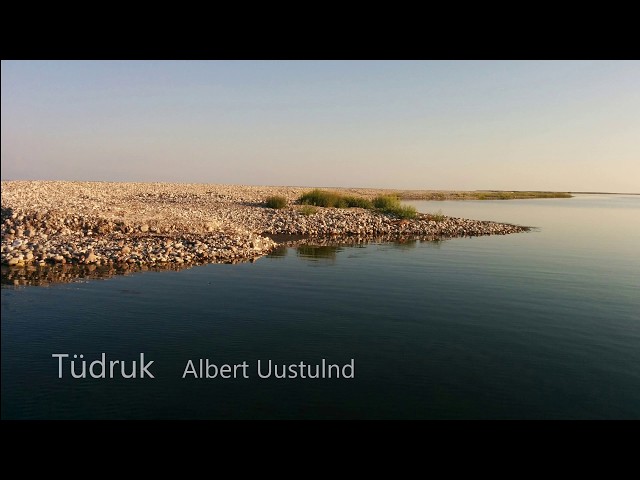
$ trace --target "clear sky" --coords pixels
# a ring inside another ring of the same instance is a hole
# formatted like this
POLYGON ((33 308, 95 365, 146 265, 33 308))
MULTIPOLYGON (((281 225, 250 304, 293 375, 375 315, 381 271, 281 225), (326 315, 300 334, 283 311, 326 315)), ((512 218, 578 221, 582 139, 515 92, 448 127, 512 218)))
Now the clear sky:
POLYGON ((89 61, 3 61, 1 85, 1 151, 2 179, 36 179, 199 182, 262 185, 339 186, 429 189, 501 189, 640 192, 640 61, 89 61))

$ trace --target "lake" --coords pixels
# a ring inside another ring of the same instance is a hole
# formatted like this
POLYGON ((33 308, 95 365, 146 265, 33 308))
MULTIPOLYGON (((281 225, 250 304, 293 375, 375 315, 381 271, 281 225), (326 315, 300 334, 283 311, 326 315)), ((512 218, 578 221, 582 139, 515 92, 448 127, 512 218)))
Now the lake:
POLYGON ((532 231, 513 235, 347 246, 283 248, 253 263, 206 265, 180 271, 148 272, 46 286, 2 286, 2 317, 1 416, 8 419, 640 419, 640 195, 578 195, 571 199, 411 202, 419 211, 532 226, 532 231), (69 362, 76 353, 91 363, 105 353, 107 360, 138 361, 142 352, 155 378, 71 378, 69 362), (323 362, 341 367, 353 361, 353 378, 259 378, 256 361, 278 365, 319 364, 323 362), (218 366, 247 364, 248 379, 238 373, 237 378, 183 378, 189 359, 198 370, 200 358, 218 366), (61 380, 56 354, 68 353, 61 380))

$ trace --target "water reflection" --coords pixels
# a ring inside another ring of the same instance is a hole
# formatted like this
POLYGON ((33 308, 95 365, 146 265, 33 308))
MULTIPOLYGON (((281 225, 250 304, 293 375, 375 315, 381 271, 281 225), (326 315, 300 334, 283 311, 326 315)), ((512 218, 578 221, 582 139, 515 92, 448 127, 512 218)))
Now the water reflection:
POLYGON ((288 249, 289 248, 285 245, 279 245, 279 246, 273 249, 267 256, 269 258, 273 258, 275 259, 282 258, 286 257, 288 249))
MULTIPOLYGON (((119 275, 127 275, 140 272, 151 271, 178 271, 194 267, 200 264, 176 263, 153 265, 122 264, 103 266, 75 264, 57 264, 42 266, 36 266, 10 267, 5 265, 1 265, 1 286, 44 286, 59 283, 68 283, 91 279, 107 279, 119 275)), ((255 259, 232 260, 223 263, 244 263, 249 262, 253 263, 255 259)))
POLYGON ((333 261, 335 261, 337 254, 337 252, 343 250, 343 248, 338 246, 328 246, 306 245, 299 245, 296 250, 299 257, 304 259, 311 260, 327 259, 333 261))
MULTIPOLYGON (((203 263, 194 263, 172 264, 171 263, 152 265, 122 264, 103 266, 71 264, 55 264, 43 266, 36 266, 10 267, 2 264, 1 271, 1 286, 43 286, 59 283, 68 283, 91 279, 106 279, 118 275, 125 275, 147 271, 178 271, 196 266, 203 263)), ((341 237, 335 236, 327 238, 312 238, 296 236, 277 238, 281 243, 267 257, 273 259, 282 259, 286 257, 290 248, 295 248, 297 256, 302 259, 313 261, 327 260, 332 263, 336 261, 338 252, 346 248, 363 248, 371 244, 385 244, 390 248, 413 249, 420 243, 426 243, 437 246, 445 239, 438 237, 384 235, 386 236, 366 237, 351 236, 341 237)), ((227 261, 223 263, 254 263, 256 258, 227 261)))
POLYGON ((411 250, 415 248, 419 245, 432 247, 436 248, 440 248, 448 239, 444 238, 430 239, 407 239, 397 240, 393 242, 385 243, 386 246, 391 249, 407 250, 411 250))
POLYGON ((418 244, 418 240, 414 239, 408 239, 406 240, 400 240, 393 243, 394 247, 396 247, 402 249, 411 249, 415 248, 418 244))

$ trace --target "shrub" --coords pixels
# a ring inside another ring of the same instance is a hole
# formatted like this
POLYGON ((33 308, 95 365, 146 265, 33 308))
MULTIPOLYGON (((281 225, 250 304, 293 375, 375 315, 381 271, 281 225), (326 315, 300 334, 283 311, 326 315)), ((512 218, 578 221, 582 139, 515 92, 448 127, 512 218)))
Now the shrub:
POLYGON ((281 196, 269 196, 265 201, 265 206, 268 208, 281 209, 286 207, 288 203, 288 201, 285 197, 281 196))

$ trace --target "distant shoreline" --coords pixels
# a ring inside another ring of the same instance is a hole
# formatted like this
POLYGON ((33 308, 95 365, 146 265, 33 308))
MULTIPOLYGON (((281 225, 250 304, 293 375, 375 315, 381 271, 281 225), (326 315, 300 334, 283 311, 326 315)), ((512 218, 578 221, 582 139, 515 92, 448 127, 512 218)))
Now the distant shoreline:
POLYGON ((640 195, 640 193, 635 193, 615 192, 582 192, 574 191, 569 193, 574 194, 580 194, 599 195, 640 195))
MULTIPOLYGON (((404 189, 372 187, 348 187, 281 185, 252 185, 192 182, 138 182, 96 181, 39 180, 2 180, 2 185, 7 184, 32 183, 36 182, 84 184, 89 185, 93 184, 100 185, 120 185, 125 184, 143 186, 175 186, 182 185, 186 187, 201 186, 255 188, 310 190, 316 188, 324 190, 346 193, 352 193, 368 198, 378 195, 395 195, 402 200, 493 200, 516 199, 553 198, 571 198, 573 193, 613 194, 608 192, 581 192, 559 191, 529 190, 501 190, 493 189, 471 190, 404 189)), ((620 193, 627 195, 640 195, 640 194, 632 194, 620 193)))
POLYGON ((374 187, 349 187, 302 185, 254 185, 202 182, 129 181, 125 182, 104 180, 43 180, 1 179, 2 184, 9 183, 34 182, 54 182, 84 184, 109 184, 118 185, 122 184, 141 185, 178 185, 191 186, 198 185, 202 186, 209 185, 220 187, 278 188, 310 190, 316 188, 333 191, 355 193, 367 197, 383 194, 393 194, 404 200, 479 200, 512 199, 557 198, 570 198, 575 194, 606 195, 640 195, 640 193, 622 192, 586 191, 517 190, 489 189, 468 190, 440 189, 409 189, 374 187))

